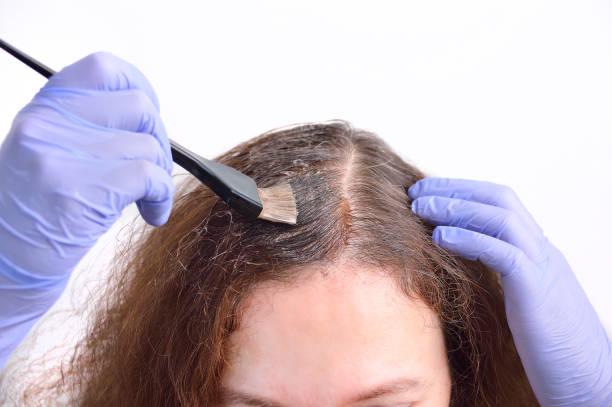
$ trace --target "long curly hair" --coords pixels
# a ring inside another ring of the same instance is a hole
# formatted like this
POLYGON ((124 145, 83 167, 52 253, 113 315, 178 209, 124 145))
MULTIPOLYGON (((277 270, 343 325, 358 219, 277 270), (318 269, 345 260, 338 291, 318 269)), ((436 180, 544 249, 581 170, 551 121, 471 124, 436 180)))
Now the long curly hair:
POLYGON ((217 406, 220 399, 220 382, 229 357, 228 338, 240 325, 242 300, 260 283, 273 280, 290 281, 299 275, 301 266, 328 263, 348 254, 354 261, 390 270, 404 294, 420 298, 440 317, 452 379, 451 406, 537 406, 507 325, 501 286, 497 274, 479 263, 458 258, 433 243, 431 236, 433 228, 411 212, 407 188, 425 175, 399 157, 377 135, 360 130, 341 120, 276 129, 239 145, 215 159, 252 177, 261 188, 288 181, 293 188, 299 213, 297 226, 244 219, 192 176, 178 186, 171 218, 161 228, 144 225, 135 231, 127 246, 117 254, 112 270, 85 335, 68 357, 69 362, 57 367, 61 372, 51 384, 30 383, 21 394, 20 405, 46 406, 63 396, 68 405, 85 407, 130 406, 154 407, 171 406, 217 406))

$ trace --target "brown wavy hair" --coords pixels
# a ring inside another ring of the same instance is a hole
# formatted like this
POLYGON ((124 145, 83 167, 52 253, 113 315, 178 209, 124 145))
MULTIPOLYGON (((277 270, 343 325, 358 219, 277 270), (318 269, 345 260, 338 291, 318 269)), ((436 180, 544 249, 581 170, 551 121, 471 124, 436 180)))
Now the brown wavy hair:
POLYGON ((394 153, 379 137, 340 121, 293 126, 272 131, 239 145, 216 159, 254 178, 260 188, 286 181, 292 185, 299 210, 297 226, 245 220, 193 177, 178 186, 172 216, 164 226, 154 228, 144 225, 134 233, 127 246, 119 253, 94 318, 56 381, 50 385, 32 384, 22 395, 22 405, 47 405, 54 397, 70 395, 68 405, 87 407, 110 406, 218 406, 221 380, 228 358, 227 338, 239 327, 242 301, 261 281, 295 281, 302 266, 332 262, 342 255, 362 263, 390 271, 405 294, 423 299, 439 316, 443 330, 452 380, 451 406, 538 406, 527 379, 506 322, 503 295, 497 274, 479 263, 457 258, 434 244, 431 238, 433 228, 411 212, 407 188, 425 175, 394 153))

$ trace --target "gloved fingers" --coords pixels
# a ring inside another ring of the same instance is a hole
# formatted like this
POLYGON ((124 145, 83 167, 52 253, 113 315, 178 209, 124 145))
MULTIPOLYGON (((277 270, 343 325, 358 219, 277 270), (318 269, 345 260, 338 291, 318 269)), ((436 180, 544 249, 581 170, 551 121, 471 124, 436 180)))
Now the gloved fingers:
POLYGON ((62 113, 52 110, 40 116, 40 105, 30 105, 20 113, 19 119, 14 121, 13 129, 19 134, 17 150, 22 152, 21 162, 28 157, 34 161, 56 157, 60 160, 76 160, 85 162, 89 160, 105 160, 98 163, 94 163, 89 165, 105 167, 111 165, 111 160, 122 159, 126 160, 141 159, 159 165, 166 170, 169 175, 172 171, 172 162, 157 140, 149 134, 132 132, 116 129, 107 129, 84 121, 80 123, 62 120, 62 113))
POLYGON ((100 139, 98 153, 95 149, 95 144, 89 145, 93 156, 99 156, 103 158, 101 152, 109 158, 133 160, 145 160, 162 168, 171 176, 173 163, 171 156, 169 157, 167 152, 163 150, 158 141, 154 138, 147 134, 124 131, 113 131, 105 141, 100 139))
POLYGON ((70 65, 65 67, 50 78, 43 88, 77 88, 107 91, 113 91, 131 89, 139 89, 145 92, 159 111, 159 101, 153 87, 140 70, 130 63, 107 52, 96 52, 85 57, 70 65))
POLYGON ((154 226, 159 226, 165 223, 170 216, 175 189, 171 176, 162 168, 145 160, 128 160, 114 166, 112 171, 107 174, 113 180, 108 180, 112 189, 118 194, 117 201, 121 209, 133 202, 137 203, 139 211, 146 222, 154 226))
POLYGON ((524 221, 527 228, 535 235, 540 235, 544 233, 533 217, 524 206, 514 191, 507 186, 485 181, 434 177, 428 177, 415 182, 408 190, 409 196, 413 199, 423 196, 434 195, 455 198, 487 204, 510 210, 518 215, 524 221))
POLYGON ((462 228, 487 235, 504 241, 520 249, 532 260, 537 264, 545 259, 543 235, 533 235, 526 225, 523 219, 510 210, 490 205, 461 199, 436 196, 421 196, 412 201, 412 209, 416 214, 434 225, 452 226, 462 228))
POLYGON ((522 250, 506 242, 484 234, 453 226, 437 226, 433 232, 432 239, 436 244, 445 249, 469 260, 479 260, 488 267, 499 273, 503 277, 508 277, 525 270, 535 270, 536 268, 532 261, 528 258, 522 250))
POLYGON ((136 133, 146 133, 154 137, 165 154, 164 166, 171 174, 172 166, 172 158, 169 141, 165 127, 157 109, 147 94, 140 90, 134 89, 112 92, 108 92, 79 89, 50 88, 39 92, 32 102, 33 106, 44 106, 55 110, 73 122, 82 125, 88 125, 84 121, 105 128, 118 129, 136 133))

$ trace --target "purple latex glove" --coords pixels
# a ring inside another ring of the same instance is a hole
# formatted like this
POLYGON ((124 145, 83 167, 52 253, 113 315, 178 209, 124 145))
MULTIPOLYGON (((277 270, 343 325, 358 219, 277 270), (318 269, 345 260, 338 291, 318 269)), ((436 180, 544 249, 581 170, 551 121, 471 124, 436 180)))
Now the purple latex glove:
POLYGON ((548 239, 513 191, 508 187, 488 182, 430 177, 420 180, 409 188, 408 193, 413 200, 412 210, 435 227, 433 234, 434 242, 449 251, 470 260, 478 260, 501 275, 507 318, 517 349, 531 385, 541 405, 545 407, 554 406, 612 406, 612 354, 610 341, 597 315, 563 255, 548 239))
POLYGON ((110 54, 101 52, 89 55, 52 76, 34 97, 16 116, 9 133, 0 148, 0 367, 37 319, 54 303, 64 288, 72 270, 96 242, 114 223, 128 204, 136 202, 141 215, 150 225, 163 225, 169 217, 174 191, 171 175, 172 161, 169 142, 159 112, 158 100, 149 82, 134 66, 110 54))

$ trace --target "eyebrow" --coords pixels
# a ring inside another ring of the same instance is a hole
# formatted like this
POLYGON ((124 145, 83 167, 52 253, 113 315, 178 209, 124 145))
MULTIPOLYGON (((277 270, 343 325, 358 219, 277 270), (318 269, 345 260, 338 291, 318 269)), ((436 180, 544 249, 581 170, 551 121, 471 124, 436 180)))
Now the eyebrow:
MULTIPOLYGON (((422 387, 424 382, 416 378, 402 378, 379 385, 371 389, 358 394, 349 399, 349 404, 371 400, 382 396, 402 392, 413 391, 422 387)), ((289 407, 289 406, 267 398, 226 388, 222 388, 221 397, 222 405, 226 406, 231 403, 239 403, 251 407, 289 407)))

